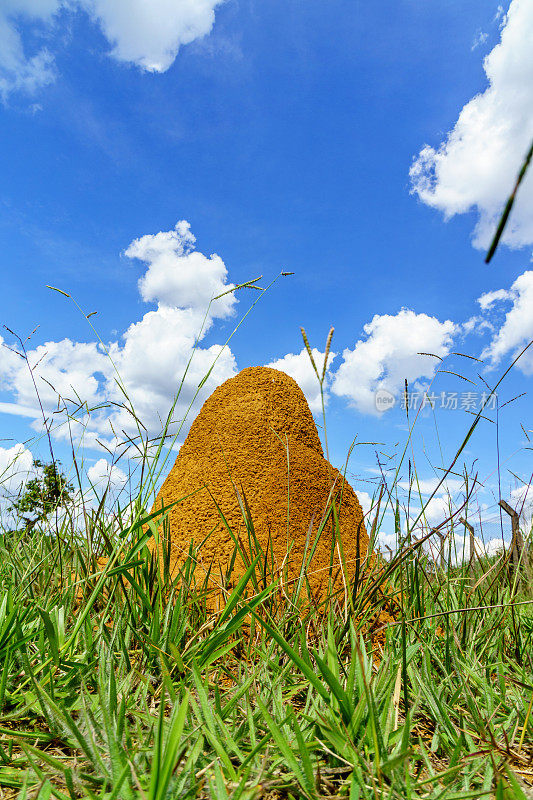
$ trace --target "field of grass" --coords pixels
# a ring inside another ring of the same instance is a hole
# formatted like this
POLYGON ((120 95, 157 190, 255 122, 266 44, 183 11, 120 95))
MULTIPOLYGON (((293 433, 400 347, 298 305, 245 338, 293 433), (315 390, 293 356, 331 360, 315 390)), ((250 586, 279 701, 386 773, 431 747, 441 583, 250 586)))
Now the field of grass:
MULTIPOLYGON (((71 474, 79 476, 77 514, 69 506, 45 515, 39 524, 0 529, 0 798, 193 799, 312 798, 380 799, 533 798, 533 584, 529 560, 531 531, 524 531, 525 547, 518 565, 507 552, 466 562, 432 557, 425 544, 436 533, 424 523, 424 506, 415 521, 399 507, 396 479, 384 483, 367 519, 372 548, 340 595, 331 590, 318 606, 308 602, 305 564, 298 584, 288 589, 255 539, 252 520, 245 517, 248 544, 236 543, 248 570, 235 585, 228 573, 211 574, 227 596, 224 607, 214 613, 208 587, 195 568, 199 554, 192 548, 178 576, 170 577, 168 550, 159 565, 147 544, 168 530, 167 511, 151 512, 153 491, 172 449, 165 456, 160 439, 154 458, 143 460, 137 487, 130 486, 127 514, 118 505, 82 503, 84 480, 75 461, 71 474), (387 509, 394 520, 398 548, 388 562, 373 550, 387 509)), ((465 530, 456 511, 438 527, 447 534, 448 548, 465 530)), ((451 467, 457 463, 481 415, 480 411, 459 448, 451 467)), ((324 522, 334 527, 335 512, 325 511, 324 522)), ((322 390, 326 371, 314 367, 322 390)), ((460 513, 467 516, 469 491, 460 513)), ((410 471, 415 496, 417 479, 410 471)))
POLYGON ((246 576, 227 593, 227 605, 218 613, 210 613, 205 588, 196 578, 194 550, 174 582, 160 570, 145 543, 159 521, 138 505, 127 521, 102 507, 86 511, 82 537, 68 516, 24 532, 3 531, 0 542, 0 798, 231 798, 425 798, 532 797, 533 771, 533 594, 525 568, 512 569, 505 556, 438 570, 418 542, 404 539, 393 561, 364 565, 347 605, 334 596, 312 610, 305 605, 305 574, 290 598, 282 597, 275 576, 268 574, 268 560, 254 546, 246 576), (396 621, 379 630, 378 612, 386 602, 396 621))

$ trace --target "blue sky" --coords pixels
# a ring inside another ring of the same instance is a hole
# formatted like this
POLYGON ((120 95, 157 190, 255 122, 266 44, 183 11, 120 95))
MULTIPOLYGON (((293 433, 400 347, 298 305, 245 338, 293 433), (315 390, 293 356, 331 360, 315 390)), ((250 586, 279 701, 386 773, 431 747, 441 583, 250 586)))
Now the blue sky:
MULTIPOLYGON (((461 406, 464 392, 485 390, 478 372, 491 387, 533 335, 533 174, 525 180, 505 240, 490 267, 483 263, 484 250, 533 133, 533 10, 528 0, 451 2, 447 0, 362 3, 358 1, 256 3, 251 0, 161 0, 106 3, 102 0, 9 0, 0 5, 0 260, 3 279, 2 323, 24 338, 38 325, 28 347, 47 414, 58 404, 46 378, 63 398, 77 394, 92 405, 118 400, 113 370, 87 319, 67 298, 46 288, 47 283, 72 294, 95 327, 151 435, 157 435, 211 295, 261 274, 266 285, 283 269, 296 275, 279 279, 261 299, 220 358, 198 402, 221 381, 245 366, 274 363, 295 376, 316 410, 316 387, 302 347, 300 325, 321 352, 330 326, 336 326, 327 386, 330 447, 334 463, 342 464, 352 439, 383 443, 356 447, 348 470, 357 492, 372 495, 376 481, 376 451, 391 455, 402 450, 407 435, 406 412, 399 407, 405 378, 420 397, 433 378, 432 392, 457 392, 458 408, 420 412, 410 453, 428 487, 457 448, 472 418, 461 406), (443 368, 469 377, 470 384, 450 374, 434 375, 438 360, 416 354, 430 350, 447 359, 443 368), (374 399, 378 389, 390 392, 397 402, 392 410, 377 412, 374 399), (483 365, 452 354, 457 351, 483 359, 483 365)), ((474 464, 486 486, 477 495, 481 511, 492 520, 499 493, 518 504, 531 477, 531 385, 533 362, 530 349, 500 388, 499 404, 527 393, 479 427, 457 467, 474 464)), ((37 457, 48 456, 37 419, 34 390, 22 360, 4 347, 0 353, 0 455, 6 463, 21 444, 37 457)), ((183 397, 191 398, 202 374, 257 294, 245 289, 214 304, 183 397)), ((86 421, 85 464, 109 472, 110 457, 97 442, 113 447, 132 419, 116 410, 96 412, 86 421)), ((54 448, 65 464, 70 458, 64 425, 54 435, 54 448)), ((3 329, 3 342, 13 346, 13 336, 3 329)), ((434 508, 434 522, 442 512, 443 500, 434 508)))

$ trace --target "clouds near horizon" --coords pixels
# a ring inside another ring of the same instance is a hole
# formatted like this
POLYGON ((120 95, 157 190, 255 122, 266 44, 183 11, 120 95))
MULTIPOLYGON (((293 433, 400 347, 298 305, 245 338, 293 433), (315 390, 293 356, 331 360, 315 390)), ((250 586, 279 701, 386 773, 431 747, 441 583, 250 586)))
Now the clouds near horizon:
POLYGON ((34 462, 32 452, 21 443, 17 443, 10 447, 6 448, 0 446, 0 518, 4 517, 13 502, 22 490, 28 479, 33 473, 33 466, 34 462))

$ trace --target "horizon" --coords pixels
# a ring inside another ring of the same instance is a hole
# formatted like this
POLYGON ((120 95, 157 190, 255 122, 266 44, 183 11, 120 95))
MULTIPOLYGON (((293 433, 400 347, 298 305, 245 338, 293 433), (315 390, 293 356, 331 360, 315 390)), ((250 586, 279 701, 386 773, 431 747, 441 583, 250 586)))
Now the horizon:
MULTIPOLYGON (((533 7, 523 0, 503 4, 474 1, 458 10, 442 0, 424 8, 405 0, 392 10, 384 4, 271 4, 267 9, 236 1, 191 4, 187 13, 153 2, 149 24, 138 1, 134 17, 85 2, 15 0, 0 13, 0 85, 3 169, 0 193, 4 295, 0 357, 0 474, 18 452, 23 470, 49 455, 39 402, 50 420, 60 404, 98 406, 82 426, 59 424, 52 432, 54 455, 68 465, 72 441, 81 445, 87 472, 120 488, 129 472, 128 453, 115 464, 111 454, 136 428, 115 379, 117 373, 150 437, 158 437, 196 339, 199 343, 173 419, 181 420, 215 357, 216 365, 193 404, 175 447, 179 446, 204 399, 222 382, 247 366, 264 365, 284 370, 300 384, 321 431, 320 389, 299 331, 303 327, 320 363, 330 327, 335 327, 326 384, 328 439, 332 462, 341 469, 352 442, 356 442, 346 475, 366 509, 384 477, 396 468, 414 416, 418 417, 408 452, 428 498, 491 389, 533 337, 533 171, 525 176, 501 244, 489 266, 484 257, 533 135, 533 7), (15 352, 25 340, 38 383, 39 400, 27 365, 15 352), (266 293, 232 287, 258 278, 266 293), (219 349, 246 314, 227 348, 219 349)), ((531 406, 528 393, 533 373, 531 348, 507 376, 448 481, 453 496, 461 497, 463 467, 482 482, 475 497, 479 519, 498 527, 502 497, 523 509, 524 524, 531 525, 531 406)), ((445 515, 448 497, 441 491, 426 514, 430 525, 445 515)), ((397 480, 408 496, 407 460, 397 480)), ((6 472, 11 492, 18 477, 6 472)))

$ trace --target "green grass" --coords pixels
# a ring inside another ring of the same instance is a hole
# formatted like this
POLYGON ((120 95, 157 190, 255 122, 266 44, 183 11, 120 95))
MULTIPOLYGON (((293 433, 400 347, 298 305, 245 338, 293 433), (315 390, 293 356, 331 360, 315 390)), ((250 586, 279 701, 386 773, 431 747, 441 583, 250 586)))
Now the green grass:
POLYGON ((0 538, 0 778, 5 797, 112 798, 396 798, 531 797, 533 765, 533 608, 530 583, 509 570, 504 558, 478 562, 473 576, 466 565, 438 572, 419 546, 405 544, 393 561, 369 579, 361 578, 353 599, 358 614, 342 608, 332 596, 322 608, 310 610, 301 593, 283 610, 259 552, 219 613, 210 613, 205 582, 196 578, 194 551, 174 581, 162 574, 146 545, 147 535, 137 521, 119 531, 102 509, 88 516, 83 537, 66 518, 56 532, 43 525, 27 533, 5 531, 0 538), (370 622, 386 599, 395 609, 397 622, 372 635, 370 622), (95 560, 101 554, 109 559, 103 571, 95 560))
MULTIPOLYGON (((58 514, 26 531, 0 530, 0 798, 193 799, 312 798, 380 799, 531 798, 533 782, 533 588, 525 564, 512 570, 506 555, 438 569, 416 536, 425 531, 424 504, 417 520, 401 519, 397 493, 400 468, 409 449, 413 422, 395 477, 377 499, 366 525, 376 541, 387 508, 395 517, 399 548, 390 562, 369 555, 350 582, 347 603, 331 591, 318 608, 307 602, 306 564, 287 601, 281 602, 270 554, 261 552, 244 505, 249 547, 240 554, 249 568, 234 588, 226 571, 213 573, 226 590, 226 605, 214 614, 208 582, 195 567, 198 555, 193 546, 179 574, 170 578, 167 550, 163 552, 162 570, 148 548, 149 539, 168 532, 168 509, 150 513, 154 490, 171 452, 163 448, 172 408, 159 441, 149 441, 139 422, 138 450, 144 454, 128 514, 101 501, 96 508, 87 503, 81 516, 58 514), (386 607, 395 619, 382 627, 378 615, 386 607)), ((480 418, 478 414, 451 463, 454 469, 480 418)), ((446 527, 449 539, 465 530, 452 513, 446 527)), ((83 471, 75 459, 72 472, 84 487, 83 471)), ((414 469, 413 496, 418 485, 414 469)))

